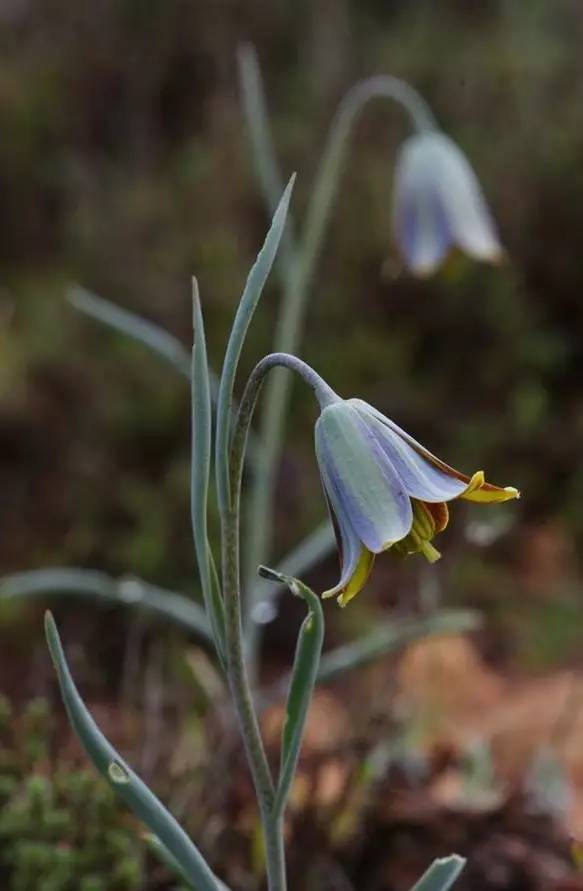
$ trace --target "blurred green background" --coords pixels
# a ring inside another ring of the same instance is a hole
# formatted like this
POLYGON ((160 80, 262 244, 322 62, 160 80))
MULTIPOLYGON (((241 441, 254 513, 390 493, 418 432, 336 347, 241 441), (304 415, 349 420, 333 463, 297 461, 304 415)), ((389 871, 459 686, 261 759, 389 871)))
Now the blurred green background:
MULTIPOLYGON (((451 463, 470 472, 483 466, 492 482, 520 487, 524 500, 498 509, 456 508, 439 569, 443 602, 484 608, 491 624, 482 644, 485 658, 524 670, 576 664, 583 636, 578 619, 583 529, 582 265, 583 203, 583 10, 578 0, 478 0, 323 0, 319 2, 105 0, 83 5, 64 0, 2 0, 0 17, 0 567, 3 573, 49 565, 76 565, 138 574, 160 584, 193 591, 195 574, 188 515, 189 411, 187 385, 148 352, 81 316, 64 300, 73 281, 159 323, 190 345, 190 276, 196 272, 201 288, 212 364, 217 368, 246 275, 266 230, 266 216, 253 175, 237 82, 236 51, 242 40, 254 43, 262 67, 277 149, 285 174, 298 171, 293 213, 300 224, 333 110, 348 86, 367 75, 392 72, 419 88, 444 128, 470 156, 496 220, 508 255, 500 268, 486 268, 456 256, 432 281, 416 281, 403 269, 390 235, 390 206, 395 153, 409 129, 400 107, 377 102, 365 111, 354 137, 309 305, 307 331, 300 353, 342 394, 370 401, 451 463)), ((315 406, 296 385, 278 487, 277 555, 281 555, 325 516, 311 440, 315 406)), ((1 687, 10 698, 25 698, 52 690, 37 613, 14 614, 13 607, 0 613, 1 687)), ((419 560, 401 564, 387 556, 349 617, 329 611, 332 639, 346 637, 378 604, 402 610, 416 609, 419 560)), ((85 609, 67 611, 67 620, 92 658, 89 679, 116 692, 116 674, 97 681, 98 665, 124 650, 128 620, 85 609)), ((274 275, 251 331, 240 378, 269 347, 280 295, 274 275)), ((272 662, 285 664, 294 640, 276 621, 267 638, 272 662)), ((316 583, 329 584, 337 569, 333 558, 317 570, 316 583)))

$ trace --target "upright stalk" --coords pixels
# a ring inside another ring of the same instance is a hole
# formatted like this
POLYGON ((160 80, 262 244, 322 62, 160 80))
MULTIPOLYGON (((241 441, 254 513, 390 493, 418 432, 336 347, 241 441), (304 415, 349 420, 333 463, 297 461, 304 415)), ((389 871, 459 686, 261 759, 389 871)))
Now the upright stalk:
MULTIPOLYGON (((409 114, 413 127, 418 131, 436 129, 437 125, 430 109, 420 95, 406 82, 391 76, 379 76, 364 80, 350 89, 341 102, 332 122, 307 213, 304 234, 299 248, 288 233, 284 273, 284 295, 275 335, 275 351, 285 353, 296 353, 302 332, 308 295, 336 192, 353 125, 364 106, 373 98, 389 98, 400 103, 409 114)), ((289 402, 291 381, 288 376, 275 373, 266 386, 265 403, 260 429, 260 443, 261 459, 256 468, 249 506, 247 556, 245 569, 246 591, 261 594, 254 582, 257 565, 269 559, 272 543, 273 517, 273 488, 282 446, 285 419, 289 402)), ((255 675, 262 626, 255 621, 255 603, 251 603, 247 615, 246 637, 251 676, 255 675)), ((266 182, 264 192, 272 191, 266 182)), ((272 170, 270 180, 276 182, 272 170)))
POLYGON ((231 690, 258 799, 264 833, 269 891, 285 891, 286 886, 282 815, 274 809, 275 796, 273 783, 254 706, 246 667, 242 632, 240 578, 240 492, 247 438, 252 416, 264 377, 270 369, 278 365, 283 365, 301 374, 315 391, 322 405, 338 397, 315 372, 296 357, 280 354, 272 354, 258 363, 248 382, 234 427, 229 465, 230 508, 224 513, 222 523, 222 565, 225 606, 227 670, 231 690))
POLYGON ((263 827, 269 891, 286 891, 285 862, 281 821, 273 821, 271 812, 274 800, 274 787, 252 699, 243 652, 239 574, 239 510, 236 504, 224 517, 222 528, 223 556, 222 564, 223 574, 223 589, 225 601, 227 669, 230 687, 238 718, 240 728, 258 799, 263 827))

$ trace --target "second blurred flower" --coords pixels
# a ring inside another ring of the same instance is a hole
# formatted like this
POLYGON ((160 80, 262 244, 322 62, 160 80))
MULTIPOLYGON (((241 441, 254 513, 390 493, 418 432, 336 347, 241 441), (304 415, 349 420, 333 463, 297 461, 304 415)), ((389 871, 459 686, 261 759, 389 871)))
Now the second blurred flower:
POLYGON ((476 176, 465 155, 449 137, 438 131, 427 131, 411 136, 402 146, 397 164, 393 216, 393 224, 396 240, 405 262, 412 272, 420 276, 429 275, 437 269, 452 248, 457 247, 479 261, 498 262, 503 254, 496 230, 476 176))

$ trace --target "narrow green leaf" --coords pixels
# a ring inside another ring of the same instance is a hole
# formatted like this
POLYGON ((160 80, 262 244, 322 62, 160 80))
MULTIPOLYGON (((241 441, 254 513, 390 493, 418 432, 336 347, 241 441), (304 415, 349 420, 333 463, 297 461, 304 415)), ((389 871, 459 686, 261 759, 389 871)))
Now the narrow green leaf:
POLYGON ((332 681, 356 668, 369 663, 402 647, 411 642, 425 637, 451 633, 458 633, 475 630, 481 623, 480 614, 471 610, 440 610, 426 616, 393 620, 381 623, 379 627, 348 644, 334 649, 323 656, 318 674, 318 681, 324 683, 332 681))
POLYGON ((278 816, 283 813, 297 766, 306 719, 316 680, 324 635, 324 617, 320 600, 317 595, 299 580, 282 574, 262 566, 258 571, 263 577, 286 584, 294 595, 301 597, 305 600, 308 610, 308 614, 302 623, 298 637, 288 693, 284 723, 282 732, 280 769, 273 810, 274 815, 278 816))
POLYGON ((417 883, 413 887, 410 891, 447 891, 452 885, 458 877, 464 867, 466 860, 458 855, 454 854, 451 856, 435 860, 417 883))
MULTIPOLYGON (((155 835, 148 833, 146 836, 146 841, 151 851, 160 861, 164 865, 194 891, 198 891, 183 872, 175 859, 155 835)), ((217 885, 220 891, 231 891, 226 884, 216 876, 217 885)))
POLYGON ((282 179, 275 155, 260 70, 255 49, 251 44, 241 44, 237 53, 240 87, 252 151, 252 157, 257 178, 261 187, 267 207, 272 214, 283 189, 282 179))
POLYGON ((219 387, 216 428, 216 478, 219 507, 223 516, 230 509, 231 499, 229 479, 229 453, 233 392, 238 363, 247 331, 274 261, 283 232, 295 177, 295 173, 290 179, 277 208, 262 248, 249 274, 237 311, 227 346, 219 387))
MULTIPOLYGON (((481 619, 479 612, 468 610, 439 610, 427 616, 391 620, 380 624, 375 630, 358 638, 352 642, 329 651, 321 657, 317 674, 317 683, 332 683, 343 677, 347 673, 400 649, 412 641, 442 634, 468 632, 480 627, 481 619)), ((258 708, 262 710, 280 700, 285 695, 290 683, 290 674, 287 674, 266 690, 260 692, 257 698, 258 708)))
POLYGON ((211 629, 204 610, 187 596, 152 585, 138 578, 129 576, 115 579, 102 572, 77 568, 48 568, 13 574, 0 579, 0 600, 40 599, 49 595, 62 595, 91 599, 116 606, 135 607, 172 623, 182 630, 202 638, 212 646, 211 629))
POLYGON ((45 620, 46 637, 58 677, 63 700, 72 726, 92 762, 122 799, 145 824, 170 854, 191 885, 199 891, 219 891, 219 882, 198 850, 175 819, 150 790, 129 767, 103 735, 85 706, 72 679, 53 617, 47 612, 45 620))
POLYGON ((193 278, 193 321, 195 336, 192 359, 191 391, 192 401, 191 512, 193 536, 205 606, 210 620, 218 655, 222 665, 226 666, 225 639, 225 610, 218 583, 217 575, 208 540, 207 509, 211 455, 212 417, 205 333, 197 282, 193 278))
MULTIPOLYGON (((243 102, 254 170, 268 213, 273 215, 283 188, 283 181, 275 152, 260 67, 255 49, 252 45, 247 43, 240 46, 237 53, 240 90, 243 102)), ((279 251, 276 267, 284 292, 295 274, 295 266, 297 259, 292 221, 289 216, 279 251)))
POLYGON ((192 888, 194 887, 188 880, 177 861, 155 835, 149 834, 146 837, 147 844, 151 851, 168 870, 192 888))
MULTIPOLYGON (((195 887, 190 881, 181 868, 180 865, 173 856, 157 837, 151 833, 147 833, 145 838, 150 850, 169 871, 179 878, 190 888, 196 891, 195 887)), ((217 883, 222 889, 226 888, 217 877, 217 883)))
MULTIPOLYGON (((190 381, 191 373, 191 357, 188 351, 178 339, 161 327, 95 294, 80 286, 76 285, 69 290, 68 300, 77 310, 144 345, 169 363, 177 372, 190 381)), ((219 383, 218 376, 209 368, 209 380, 211 399, 214 406, 217 399, 219 383)), ((255 435, 250 430, 248 448, 249 458, 253 461, 258 460, 258 445, 255 435)), ((237 412, 237 404, 233 402, 233 411, 237 412)))
MULTIPOLYGON (((165 360, 186 378, 190 378, 190 359, 189 352, 177 338, 159 326, 101 297, 78 285, 69 289, 68 300, 78 310, 111 328, 141 343, 165 360)), ((215 388, 219 385, 215 377, 215 388)))

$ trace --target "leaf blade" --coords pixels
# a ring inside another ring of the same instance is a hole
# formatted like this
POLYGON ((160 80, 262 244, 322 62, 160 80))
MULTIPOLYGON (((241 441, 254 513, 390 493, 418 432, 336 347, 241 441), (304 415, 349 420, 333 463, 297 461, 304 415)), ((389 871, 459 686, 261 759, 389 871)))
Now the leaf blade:
POLYGON ((142 344, 165 360, 187 379, 190 374, 190 359, 189 352, 178 339, 160 326, 120 306, 93 293, 80 285, 75 285, 70 288, 67 296, 69 301, 77 310, 111 328, 142 344))
POLYGON ((239 84, 244 108, 256 177, 262 190, 265 203, 270 213, 274 212, 283 189, 283 182, 275 154, 260 69, 255 49, 252 44, 245 43, 239 46, 237 53, 239 84))
POLYGON ((454 854, 448 857, 436 859, 430 866, 421 878, 413 887, 410 891, 448 891, 459 875, 464 867, 466 860, 458 855, 454 854))
POLYGON ((261 566, 259 571, 262 576, 286 584, 292 593, 303 598, 308 609, 308 614, 304 620, 300 629, 288 691, 284 723, 282 732, 280 769, 273 808, 273 813, 277 817, 283 813, 297 766, 306 719, 317 676, 324 635, 324 617, 320 600, 315 593, 299 580, 261 566))
POLYGON ((238 363, 248 329, 276 255, 284 228, 295 178, 293 173, 284 191, 274 215, 263 245, 249 273, 231 331, 225 355, 219 387, 217 406, 216 435, 216 485, 220 511, 223 516, 230 509, 231 499, 229 476, 229 452, 234 385, 238 363))
POLYGON ((218 881, 199 851, 175 819, 125 762, 101 732, 83 702, 70 673, 55 622, 48 611, 45 618, 45 631, 48 645, 57 674, 64 703, 72 726, 81 744, 96 768, 110 783, 123 800, 146 825, 170 853, 178 865, 198 891, 219 891, 218 881))
POLYGON ((448 610, 444 609, 425 616, 392 620, 385 622, 368 634, 347 644, 340 646, 325 654, 320 663, 318 682, 327 683, 335 680, 345 673, 373 661, 398 649, 415 640, 429 636, 475 630, 480 625, 480 615, 474 610, 448 610))
POLYGON ((226 666, 225 633, 225 608, 217 581, 217 576, 208 539, 207 510, 211 460, 212 419, 209 374, 204 326, 197 281, 193 278, 193 323, 195 340, 193 345, 191 375, 191 517, 193 537, 205 607, 210 620, 217 653, 222 665, 226 666))
POLYGON ((201 637, 208 643, 212 643, 211 629, 204 610, 190 598, 177 592, 160 588, 136 577, 127 576, 116 579, 100 571, 66 567, 47 567, 47 568, 16 573, 0 578, 0 601, 43 598, 50 594, 93 599, 99 602, 125 607, 134 606, 167 620, 183 630, 201 637))

